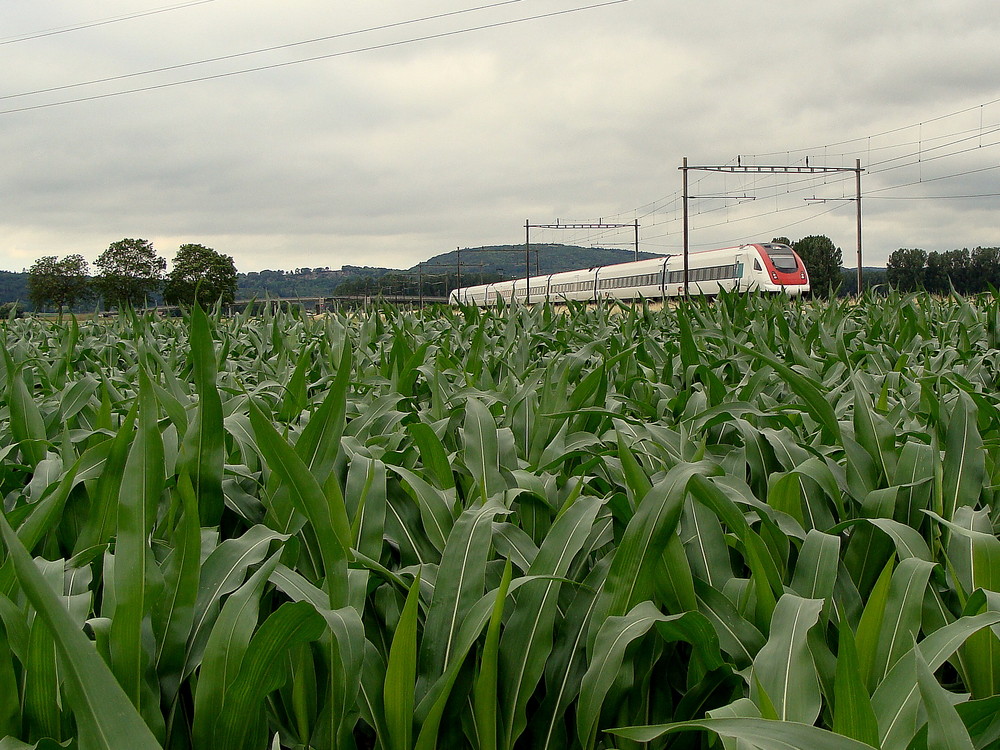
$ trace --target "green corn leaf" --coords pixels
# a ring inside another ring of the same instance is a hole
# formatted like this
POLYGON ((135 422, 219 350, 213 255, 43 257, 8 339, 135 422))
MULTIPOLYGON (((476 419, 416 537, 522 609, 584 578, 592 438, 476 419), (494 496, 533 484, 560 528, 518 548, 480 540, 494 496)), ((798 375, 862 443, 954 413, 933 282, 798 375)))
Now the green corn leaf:
POLYGON ((454 523, 453 504, 444 491, 426 481, 419 475, 405 468, 389 464, 387 468, 398 475, 404 482, 420 513, 424 532, 431 543, 439 552, 443 552, 450 532, 454 523))
MULTIPOLYGON (((40 617, 36 619, 30 630, 26 657, 24 661, 25 675, 23 690, 23 720, 29 736, 62 738, 64 733, 60 707, 62 703, 62 691, 59 677, 58 654, 53 636, 40 617)), ((15 691, 13 703, 18 704, 18 696, 15 691)))
POLYGON ((348 557, 352 539, 346 509, 342 503, 328 501, 324 491, 306 465, 280 435, 256 405, 251 402, 250 407, 251 422, 261 451, 270 467, 290 489, 293 502, 298 510, 308 519, 314 530, 318 540, 332 608, 337 608, 347 603, 346 572, 348 557))
POLYGON ((893 517, 913 527, 919 527, 921 520, 920 511, 929 509, 932 497, 934 473, 933 448, 922 443, 911 441, 904 445, 898 457, 895 475, 891 483, 900 487, 898 498, 899 512, 893 517))
POLYGON ((946 437, 943 471, 944 476, 943 495, 944 518, 951 520, 957 508, 965 505, 974 506, 978 503, 985 474, 985 458, 982 440, 977 427, 978 410, 974 401, 965 392, 960 392, 951 414, 946 437))
POLYGON ((19 443, 21 452, 27 464, 33 468, 45 458, 47 439, 44 423, 40 412, 26 386, 20 370, 8 365, 7 403, 10 414, 10 429, 14 440, 19 443))
POLYGON ((973 743, 965 726, 943 687, 938 683, 919 651, 915 650, 918 687, 923 705, 927 711, 928 731, 927 744, 928 750, 973 750, 973 743))
POLYGON ((698 610, 713 624, 723 650, 729 654, 736 666, 742 669, 750 665, 757 654, 767 641, 759 630, 740 613, 732 601, 719 591, 702 581, 695 579, 695 586, 699 604, 698 610))
MULTIPOLYGON (((343 502, 348 509, 355 508, 352 529, 354 542, 352 546, 357 552, 376 559, 381 556, 384 534, 387 498, 386 481, 386 467, 381 460, 370 460, 358 455, 350 463, 343 502)), ((341 502, 337 494, 339 490, 339 482, 333 477, 328 477, 326 489, 328 496, 333 495, 333 502, 341 502)))
POLYGON ((467 616, 463 620, 455 637, 451 661, 445 670, 426 691, 416 707, 415 716, 420 724, 420 728, 415 745, 416 750, 437 750, 441 722, 449 699, 462 665, 473 645, 487 625, 497 598, 497 592, 488 592, 469 608, 467 616))
MULTIPOLYGON (((960 650, 959 670, 967 687, 977 700, 1000 694, 1000 638, 994 630, 984 629, 970 636, 960 650)), ((1000 611, 1000 593, 978 589, 967 602, 963 614, 968 616, 1000 611)))
POLYGON ((133 428, 138 415, 139 403, 135 401, 124 418, 111 442, 110 450, 95 488, 95 496, 91 510, 79 535, 73 553, 77 554, 83 550, 106 542, 114 535, 117 524, 117 505, 122 477, 133 438, 133 428))
POLYGON ((340 445, 346 421, 347 395, 350 386, 353 360, 351 346, 345 341, 337 372, 326 396, 319 407, 310 416, 295 446, 295 451, 316 477, 317 482, 324 483, 333 466, 340 449, 340 445))
MULTIPOLYGON (((767 642, 756 655, 753 663, 754 675, 773 705, 778 719, 812 724, 818 718, 821 707, 821 696, 817 671, 807 643, 807 632, 817 623, 823 604, 822 600, 802 598, 792 594, 786 594, 778 600, 771 622, 771 629, 767 642)), ((751 689, 752 699, 755 692, 751 689)))
MULTIPOLYGON (((919 727, 918 719, 921 701, 916 673, 916 652, 912 649, 898 660, 872 694, 872 706, 879 723, 879 734, 882 747, 907 747, 919 727)), ((933 632, 915 647, 932 672, 936 671, 948 659, 975 633, 1000 622, 1000 612, 992 612, 970 617, 963 617, 933 632)))
POLYGON ((934 564, 915 558, 908 558, 900 563, 893 574, 872 665, 871 679, 876 685, 899 658, 911 648, 920 628, 922 604, 926 587, 934 564))
POLYGON ((924 511, 927 515, 935 520, 951 533, 948 545, 948 556, 960 581, 962 587, 967 594, 978 588, 994 591, 1000 591, 1000 540, 992 531, 992 523, 987 512, 974 510, 964 506, 956 509, 954 521, 949 521, 931 511, 924 511))
POLYGON ((975 747, 979 749, 993 747, 1000 739, 1000 695, 985 699, 966 701, 955 706, 967 729, 975 747))
POLYGON ((500 646, 501 690, 505 734, 504 747, 512 748, 527 725, 526 712, 528 702, 542 675, 553 646, 553 632, 556 621, 561 583, 557 578, 564 577, 589 536, 600 507, 599 500, 582 497, 564 512, 550 530, 527 571, 529 575, 554 576, 552 580, 541 580, 527 585, 517 595, 515 605, 506 623, 500 646))
POLYGON ((482 596, 485 585, 485 570, 489 550, 490 524, 495 516, 509 512, 501 505, 492 499, 484 505, 467 510, 457 520, 441 559, 437 581, 425 621, 425 636, 420 643, 419 670, 423 681, 436 679, 455 658, 455 648, 462 623, 472 606, 482 596))
POLYGON ((859 444, 868 451, 883 480, 887 481, 895 475, 896 470, 895 429, 880 415, 874 410, 868 390, 860 377, 856 373, 853 379, 854 389, 854 409, 853 420, 855 436, 859 444))
POLYGON ((885 518, 873 518, 866 521, 890 537, 895 545, 898 558, 903 560, 909 557, 914 557, 929 562, 934 561, 926 541, 915 528, 893 520, 885 518))
POLYGON ((713 512, 743 543, 746 564, 750 568, 756 599, 756 623, 762 630, 770 618, 778 597, 783 591, 783 583, 775 563, 761 537, 752 529, 741 511, 724 490, 726 480, 725 476, 718 481, 710 481, 703 476, 695 475, 692 479, 690 487, 693 497, 713 512))
POLYGON ((498 743, 497 695, 498 691, 498 665, 501 621, 512 576, 512 566, 509 560, 505 563, 495 603, 491 615, 481 656, 479 669, 473 691, 473 710, 477 731, 480 750, 496 750, 498 743))
MULTIPOLYGON (((386 662, 379 650, 371 641, 366 640, 359 685, 358 709, 361 719, 369 725, 387 748, 392 747, 389 731, 385 721, 382 695, 386 674, 386 662)), ((299 736, 304 738, 312 734, 299 729, 299 736)), ((311 702, 311 695, 305 695, 302 700, 311 702)), ((412 732, 412 712, 410 720, 412 732)))
POLYGON ((52 635, 59 653, 61 668, 68 682, 70 705, 76 718, 82 746, 85 741, 88 747, 115 750, 122 747, 159 749, 159 744, 89 640, 74 622, 57 595, 45 581, 4 516, 0 513, 0 531, 8 554, 14 562, 14 568, 22 590, 52 635))
POLYGON ((466 416, 464 424, 464 454, 465 462, 475 480, 478 497, 484 503, 507 488, 500 473, 500 456, 497 438, 497 425, 491 413, 482 402, 470 397, 466 403, 466 416))
POLYGON ((621 432, 617 430, 618 450, 618 456, 621 462, 622 468, 633 507, 638 504, 639 500, 647 494, 652 485, 638 461, 626 443, 621 432))
POLYGON ((157 403, 145 372, 140 369, 139 426, 125 465, 118 502, 118 530, 115 552, 118 561, 111 584, 114 592, 115 612, 111 627, 110 645, 112 670, 131 701, 142 712, 146 711, 144 677, 150 658, 143 645, 142 630, 153 604, 148 579, 157 568, 147 541, 152 531, 165 477, 163 446, 157 423, 157 403))
POLYGON ((833 731, 875 747, 879 746, 878 723, 871 704, 871 699, 863 681, 854 636, 849 624, 842 619, 839 634, 839 642, 836 667, 835 682, 833 731))
POLYGON ((207 642, 219 614, 219 605, 222 597, 234 591, 243 584, 249 568, 260 563, 267 555, 273 542, 289 538, 260 525, 250 528, 242 536, 225 540, 213 549, 202 564, 190 636, 187 641, 182 677, 186 678, 201 662, 207 642))
POLYGON ((716 473, 720 469, 707 462, 677 465, 641 499, 635 515, 630 520, 617 550, 602 593, 598 623, 605 617, 622 615, 638 603, 649 598, 653 588, 653 573, 670 537, 675 534, 689 483, 694 476, 716 473))
POLYGON ((278 420, 286 423, 295 421, 306 408, 308 397, 306 381, 306 374, 312 365, 313 351, 311 347, 306 347, 299 355, 296 366, 286 385, 282 399, 276 415, 278 420))
POLYGON ((240 750, 253 747, 263 747, 261 740, 266 736, 263 730, 264 702, 267 695, 280 687, 288 678, 287 670, 282 667, 287 653, 297 645, 316 641, 326 629, 326 623, 314 607, 306 602, 287 602, 276 609, 261 625, 251 639, 240 664, 239 671, 226 688, 225 697, 215 731, 216 742, 214 746, 220 750, 240 750))
POLYGON ((841 433, 839 422, 827 396, 818 388, 814 382, 778 360, 737 343, 736 348, 751 357, 772 367, 783 379, 794 393, 804 402, 803 406, 822 428, 826 440, 836 443, 841 433))
POLYGON ((722 526, 717 515, 700 503, 685 504, 682 514, 681 527, 682 541, 693 575, 712 586, 722 588, 733 575, 732 563, 722 526))
MULTIPOLYGON (((29 514, 17 529, 18 538, 29 552, 34 549, 48 532, 55 526, 58 519, 63 512, 68 498, 77 481, 78 469, 83 461, 81 457, 63 475, 56 488, 32 506, 29 514)), ((0 591, 6 595, 11 595, 16 584, 12 558, 8 558, 0 567, 0 591)))
POLYGON ((596 564, 579 587, 555 636, 552 653, 545 670, 545 698, 540 709, 527 727, 534 745, 545 749, 564 747, 570 742, 571 732, 565 727, 563 722, 567 709, 579 693, 582 679, 588 665, 586 658, 586 638, 598 600, 596 592, 600 590, 607 573, 610 562, 606 556, 596 564))
POLYGON ((658 563, 653 585, 656 599, 661 602, 666 611, 673 613, 688 611, 696 611, 698 608, 693 576, 684 548, 679 536, 675 534, 668 538, 661 557, 658 563))
POLYGON ((626 727, 607 730, 612 734, 639 742, 650 742, 666 735, 684 731, 699 730, 711 731, 722 737, 744 741, 761 750, 786 750, 804 748, 812 750, 872 750, 870 745, 806 724, 748 717, 744 718, 714 718, 645 727, 626 727))
POLYGON ((894 560, 890 559, 878 579, 866 603, 856 629, 856 639, 861 677, 870 693, 878 679, 873 666, 879 644, 879 640, 889 595, 893 572, 895 565, 894 560))
POLYGON ((833 595, 838 572, 840 537, 822 533, 813 529, 808 532, 799 554, 791 584, 791 589, 806 599, 825 599, 833 595))
POLYGON ((163 563, 164 594, 153 603, 152 621, 157 643, 155 661, 165 704, 171 705, 179 689, 184 663, 186 645, 194 627, 195 609, 201 578, 201 530, 199 524, 199 508, 192 483, 185 473, 178 477, 176 491, 182 505, 182 516, 175 530, 175 548, 163 563))
MULTIPOLYGON (((5 737, 20 733, 21 727, 20 692, 17 675, 15 673, 15 662, 14 657, 5 628, 0 628, 0 731, 5 737)), ((25 663, 22 657, 21 664, 25 663)))
POLYGON ((592 748, 595 744, 602 706, 608 693, 612 689, 624 659, 627 646, 655 626, 667 641, 683 640, 692 644, 703 660, 706 668, 710 670, 721 663, 718 653, 718 642, 711 624, 696 611, 677 615, 662 615, 650 601, 643 601, 624 616, 607 618, 597 634, 593 650, 594 656, 582 680, 576 727, 580 743, 586 748, 592 748))
POLYGON ((218 718, 226 707, 227 692, 233 683, 241 667, 257 622, 262 592, 265 584, 279 561, 280 550, 262 564, 245 583, 228 597, 210 634, 206 645, 194 698, 194 716, 192 731, 195 746, 215 747, 218 718))
POLYGON ((387 735, 385 744, 388 750, 408 750, 412 748, 414 693, 417 661, 417 637, 420 578, 418 573, 409 591, 404 607, 394 633, 386 667, 383 689, 383 702, 387 735))
POLYGON ((329 724, 329 733, 333 746, 343 746, 347 740, 346 734, 350 729, 360 688, 360 678, 365 649, 364 625, 358 611, 349 606, 333 610, 323 608, 318 610, 325 620, 330 633, 329 639, 324 638, 328 663, 332 665, 329 677, 330 693, 330 710, 326 717, 329 724))
POLYGON ((422 422, 415 422, 407 425, 406 430, 418 448, 424 468, 427 470, 429 479, 440 489, 449 489, 455 486, 454 478, 448 456, 443 444, 434 431, 429 425, 422 422))
POLYGON ((208 318, 197 303, 191 313, 190 326, 190 354, 199 401, 195 416, 191 421, 184 437, 178 462, 181 470, 189 474, 200 504, 202 526, 213 526, 219 524, 224 502, 222 484, 224 457, 224 429, 221 399, 217 386, 218 365, 208 318))

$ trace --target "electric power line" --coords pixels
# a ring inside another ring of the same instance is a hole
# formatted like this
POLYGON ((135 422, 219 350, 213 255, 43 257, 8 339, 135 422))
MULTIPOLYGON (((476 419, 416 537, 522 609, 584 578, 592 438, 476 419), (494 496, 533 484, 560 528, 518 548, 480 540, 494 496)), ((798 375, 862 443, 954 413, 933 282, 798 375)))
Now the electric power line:
POLYGON ((0 115, 5 115, 115 97, 242 75, 250 73, 276 69, 367 52, 388 49, 416 43, 457 36, 469 33, 551 18, 594 9, 621 4, 630 0, 607 0, 567 9, 432 34, 305 58, 232 71, 146 86, 28 106, 14 108, 0 111, 0 115))
POLYGON ((192 1, 170 6, 113 17, 69 26, 59 27, 7 38, 0 39, 0 46, 83 30, 112 24, 128 20, 155 15, 199 5, 215 2, 217 0, 194 0, 192 1))
POLYGON ((495 3, 391 23, 319 37, 199 60, 140 71, 28 91, 19 93, 0 96, 0 100, 4 100, 71 89, 86 86, 117 81, 224 61, 311 44, 354 36, 465 14, 517 3, 525 0, 503 0, 495 3))

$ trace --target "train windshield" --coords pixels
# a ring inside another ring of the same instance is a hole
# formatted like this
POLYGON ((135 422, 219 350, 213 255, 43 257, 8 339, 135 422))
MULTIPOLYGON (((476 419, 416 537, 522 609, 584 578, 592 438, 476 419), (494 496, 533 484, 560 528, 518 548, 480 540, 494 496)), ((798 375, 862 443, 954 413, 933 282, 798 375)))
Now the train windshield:
POLYGON ((790 247, 783 245, 764 245, 764 248, 776 269, 782 272, 792 272, 798 269, 798 264, 795 256, 790 247))

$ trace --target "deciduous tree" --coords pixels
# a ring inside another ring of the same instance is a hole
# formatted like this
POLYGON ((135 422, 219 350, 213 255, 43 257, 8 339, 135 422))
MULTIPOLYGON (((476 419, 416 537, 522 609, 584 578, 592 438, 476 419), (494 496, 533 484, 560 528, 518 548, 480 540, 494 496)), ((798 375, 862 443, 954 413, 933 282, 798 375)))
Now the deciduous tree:
POLYGON ((164 288, 164 297, 167 303, 192 305, 196 299, 204 306, 210 305, 221 299, 224 304, 231 304, 234 300, 237 287, 237 271, 232 257, 199 244, 185 244, 180 246, 164 288))
POLYGON ((813 295, 824 297, 836 292, 842 280, 842 250, 835 246, 831 239, 825 236, 820 235, 802 238, 793 244, 793 248, 803 261, 809 274, 810 285, 813 295))
POLYGON ((35 309, 39 310, 49 305, 57 308, 61 319, 64 307, 72 307, 75 303, 84 299, 91 293, 88 264, 81 254, 71 254, 60 259, 55 256, 45 256, 36 260, 29 270, 29 297, 35 309))
POLYGON ((1000 247, 976 247, 971 254, 973 289, 970 291, 984 291, 990 287, 1000 288, 1000 247))
POLYGON ((166 266, 166 260, 157 255, 152 242, 142 239, 126 239, 113 243, 94 263, 100 270, 94 281, 96 287, 107 306, 129 306, 136 307, 142 305, 150 293, 157 291, 160 287, 166 266))
POLYGON ((927 254, 924 250, 917 248, 901 248, 891 253, 887 260, 886 269, 887 282, 893 287, 904 292, 915 291, 923 287, 925 282, 925 267, 927 260, 927 254))

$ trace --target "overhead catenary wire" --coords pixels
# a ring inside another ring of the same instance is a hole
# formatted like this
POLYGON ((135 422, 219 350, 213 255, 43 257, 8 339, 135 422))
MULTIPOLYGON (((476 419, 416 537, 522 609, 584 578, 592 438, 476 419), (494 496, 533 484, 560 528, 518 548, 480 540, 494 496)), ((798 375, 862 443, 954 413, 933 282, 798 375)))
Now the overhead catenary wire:
MULTIPOLYGON (((983 137, 1000 131, 999 125, 986 125, 983 112, 986 106, 1000 101, 1000 99, 923 121, 923 123, 939 121, 958 115, 979 110, 979 128, 969 128, 932 137, 873 147, 871 151, 880 152, 903 148, 908 148, 905 152, 870 164, 867 173, 877 175, 955 157, 1000 145, 1000 141, 983 143, 983 137), (975 144, 958 150, 954 147, 973 142, 975 144), (934 152, 950 149, 943 153, 934 152)), ((970 169, 932 177, 922 176, 916 181, 870 189, 866 193, 876 200, 887 197, 873 194, 999 169, 1000 164, 976 169, 970 169)), ((668 196, 645 204, 633 211, 644 218, 663 213, 681 200, 678 191, 668 196)), ((818 177, 810 176, 787 180, 784 184, 784 195, 790 196, 803 193, 818 183, 818 177)), ((793 206, 731 218, 727 216, 726 221, 703 225, 699 229, 707 229, 737 222, 759 219, 767 215, 790 210, 798 210, 802 206, 793 206)), ((645 228, 668 225, 681 221, 675 207, 674 214, 668 218, 644 223, 645 228)), ((994 193, 970 193, 936 198, 979 198, 996 197, 994 193)), ((694 213, 699 216, 728 210, 732 204, 705 209, 700 207, 694 213)), ((663 247, 654 241, 672 234, 644 234, 644 244, 663 247)), ((736 198, 746 187, 738 184, 734 188, 722 191, 722 195, 736 198)), ((846 176, 841 178, 824 178, 823 184, 828 187, 847 182, 850 178, 846 176)), ((881 135, 903 132, 919 125, 920 123, 885 131, 881 135)), ((876 136, 867 136, 827 146, 870 140, 876 136)), ((916 199, 923 200, 931 196, 899 196, 898 200, 916 199)), ((800 150, 781 152, 792 163, 791 156, 800 150)), ((781 193, 781 186, 775 186, 771 191, 775 198, 781 193)), ((622 212, 611 216, 620 216, 630 212, 622 212)), ((786 227, 779 227, 770 231, 779 231, 786 227)))
MULTIPOLYGON (((934 117, 924 119, 920 122, 889 129, 881 132, 807 148, 793 149, 783 151, 747 155, 748 159, 757 160, 766 157, 783 156, 792 164, 791 154, 804 154, 794 162, 801 163, 807 154, 830 149, 852 143, 866 143, 866 149, 834 155, 843 158, 856 158, 859 153, 870 153, 915 146, 919 148, 893 157, 874 162, 869 159, 866 163, 866 171, 869 175, 914 165, 917 161, 910 161, 882 169, 874 168, 921 156, 927 162, 926 153, 963 142, 977 140, 977 147, 943 155, 946 157, 996 145, 992 143, 982 144, 982 137, 1000 131, 1000 124, 986 124, 984 117, 985 108, 1000 102, 1000 98, 934 117), (924 125, 945 120, 975 111, 979 112, 979 126, 917 140, 892 143, 873 147, 871 143, 872 139, 906 131, 924 125), (950 138, 946 143, 927 146, 929 142, 941 141, 950 138)), ((649 202, 629 211, 624 211, 614 215, 622 215, 632 211, 639 212, 640 218, 657 213, 680 200, 680 190, 649 202)), ((809 176, 797 181, 793 180, 786 183, 793 186, 796 182, 813 184, 817 178, 809 176)), ((728 192, 734 193, 744 190, 741 185, 728 192)))
MULTIPOLYGON (((866 174, 876 175, 957 157, 963 154, 1000 145, 1000 141, 983 143, 983 138, 1000 132, 1000 125, 985 123, 985 108, 1000 103, 997 99, 873 134, 839 141, 815 147, 752 155, 746 158, 756 159, 781 155, 790 163, 801 162, 807 153, 823 150, 824 158, 836 159, 858 154, 868 155, 866 174), (978 111, 979 127, 928 136, 924 126, 978 111), (881 144, 872 141, 915 129, 919 129, 918 138, 881 144), (859 148, 829 155, 829 150, 855 145, 859 148), (955 150, 956 145, 971 144, 968 148, 955 150), (891 154, 902 149, 903 154, 891 154)), ((149 91, 295 65, 463 34, 623 3, 629 0, 606 0, 584 6, 421 36, 299 59, 146 86, 0 111, 0 115, 149 91)), ((117 81, 229 60, 453 16, 519 3, 524 0, 505 0, 469 8, 362 29, 153 69, 2 96, 3 100, 117 81)), ((802 193, 818 183, 816 177, 808 176, 800 179, 787 179, 782 186, 774 189, 775 209, 770 212, 728 217, 725 221, 702 226, 708 228, 754 219, 787 210, 776 205, 778 198, 802 193)), ((654 217, 644 227, 667 226, 680 219, 676 217, 659 218, 680 202, 680 195, 676 192, 632 210, 612 215, 634 214, 636 220, 654 217)), ((960 171, 947 175, 922 177, 918 181, 873 188, 866 191, 873 199, 900 200, 928 200, 934 196, 891 196, 873 195, 931 182, 950 179, 998 168, 988 167, 981 169, 960 171)), ((215 0, 198 0, 95 22, 41 32, 37 34, 60 33, 209 3, 215 0)), ((710 208, 698 207, 697 216, 729 211, 734 204, 728 203, 710 208)), ((746 184, 725 187, 723 193, 736 197, 737 193, 746 193, 746 184)), ((971 198, 994 197, 993 193, 971 193, 937 198, 971 198)), ((25 40, 29 37, 16 37, 0 43, 25 40)), ((667 235, 654 235, 646 239, 654 239, 667 235)), ((838 184, 825 179, 824 185, 838 184)), ((593 239, 600 240, 604 233, 593 239)))
POLYGON ((502 0, 493 3, 431 15, 354 30, 224 55, 95 79, 54 86, 0 96, 0 100, 5 100, 130 79, 155 74, 215 63, 308 45, 397 28, 500 7, 525 2, 525 0, 502 0))
POLYGON ((159 8, 106 18, 104 19, 48 29, 10 37, 0 38, 0 46, 12 44, 99 27, 187 8, 216 2, 216 0, 192 0, 192 1, 159 8))
POLYGON ((79 103, 169 88, 287 67, 402 46, 535 21, 626 3, 631 0, 606 0, 600 2, 549 12, 414 37, 303 58, 174 81, 39 104, 0 110, 0 116, 79 103))

